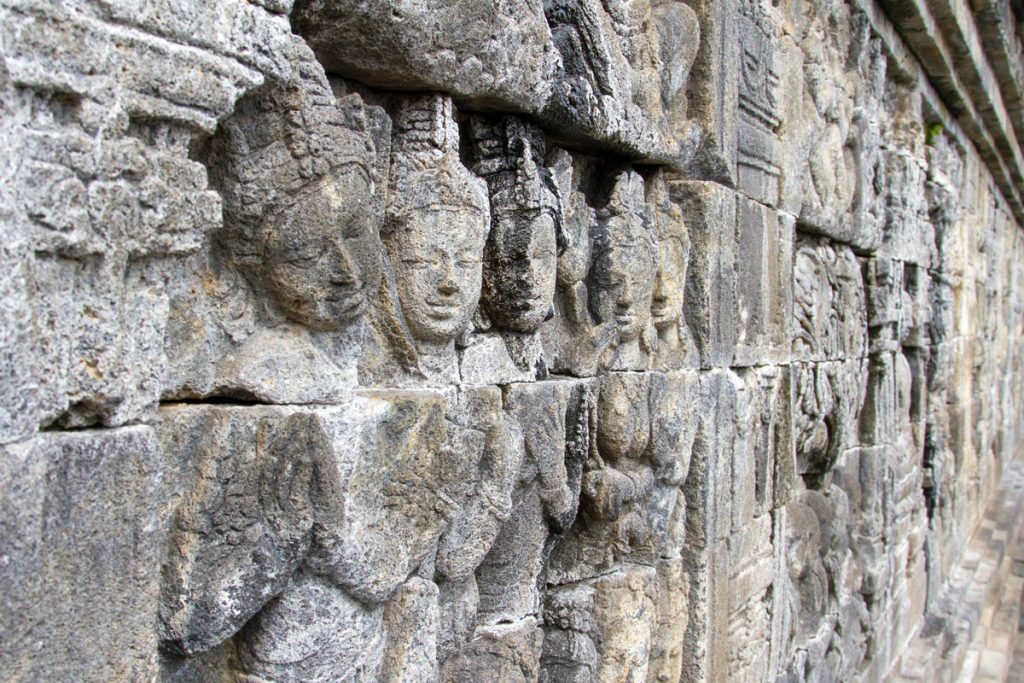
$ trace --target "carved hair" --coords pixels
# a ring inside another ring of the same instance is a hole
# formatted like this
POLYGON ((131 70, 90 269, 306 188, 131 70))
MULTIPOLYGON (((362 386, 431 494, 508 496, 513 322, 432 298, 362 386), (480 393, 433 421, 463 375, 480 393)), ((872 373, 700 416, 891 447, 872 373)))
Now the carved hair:
POLYGON ((318 62, 302 40, 295 37, 292 43, 292 74, 289 80, 272 82, 241 101, 232 117, 222 123, 210 144, 210 183, 219 190, 223 199, 224 226, 216 236, 232 261, 245 271, 262 263, 262 244, 266 230, 274 228, 274 217, 301 201, 304 190, 345 166, 354 166, 366 174, 372 190, 375 177, 375 152, 361 98, 355 94, 336 100, 318 62))
POLYGON ((488 185, 492 214, 527 212, 547 213, 554 219, 557 250, 560 255, 565 247, 565 238, 562 231, 562 210, 553 177, 544 163, 545 141, 541 129, 515 117, 507 116, 494 123, 480 117, 471 118, 469 127, 474 157, 473 171, 485 178, 488 185))

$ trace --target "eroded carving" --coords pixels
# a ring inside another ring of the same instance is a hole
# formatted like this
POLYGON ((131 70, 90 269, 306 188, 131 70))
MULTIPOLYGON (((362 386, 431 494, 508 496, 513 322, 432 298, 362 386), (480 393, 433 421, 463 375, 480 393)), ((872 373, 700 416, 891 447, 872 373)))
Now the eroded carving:
POLYGON ((382 236, 391 270, 382 282, 382 300, 373 317, 378 343, 364 355, 363 373, 366 383, 385 383, 417 381, 448 383, 458 381, 454 339, 467 329, 478 303, 482 282, 482 258, 490 222, 486 183, 469 173, 458 158, 459 136, 450 99, 439 95, 410 98, 403 102, 395 121, 389 200, 382 236))
POLYGON ((209 649, 240 632, 237 641, 242 672, 256 680, 321 681, 376 677, 384 652, 383 605, 434 548, 444 520, 441 492, 453 470, 440 447, 444 434, 442 398, 416 392, 356 396, 345 405, 321 409, 182 407, 167 409, 160 424, 164 450, 182 465, 188 487, 177 509, 164 576, 161 624, 164 647, 189 656, 209 649))
POLYGON ((381 270, 380 219, 375 148, 369 131, 368 112, 357 95, 336 101, 318 64, 300 40, 292 41, 293 80, 272 83, 243 101, 212 138, 209 151, 211 183, 218 188, 224 203, 224 227, 214 234, 197 276, 203 287, 176 300, 170 335, 183 337, 171 350, 173 370, 184 384, 174 392, 184 396, 227 395, 276 402, 300 402, 336 398, 355 384, 353 365, 362 332, 361 317, 375 297, 381 270))
POLYGON ((606 206, 600 211, 592 248, 592 263, 588 276, 589 304, 597 325, 615 334, 613 339, 600 356, 600 364, 606 368, 641 370, 646 367, 647 356, 653 348, 655 335, 651 321, 651 306, 657 266, 657 249, 651 212, 644 200, 643 180, 635 171, 627 171, 618 176, 606 206))
POLYGON ((692 352, 690 334, 683 315, 684 298, 690 253, 690 243, 681 209, 671 198, 667 180, 660 174, 654 180, 648 194, 648 200, 654 207, 658 238, 657 273, 653 287, 651 318, 658 337, 653 365, 656 369, 665 370, 678 368, 692 352))

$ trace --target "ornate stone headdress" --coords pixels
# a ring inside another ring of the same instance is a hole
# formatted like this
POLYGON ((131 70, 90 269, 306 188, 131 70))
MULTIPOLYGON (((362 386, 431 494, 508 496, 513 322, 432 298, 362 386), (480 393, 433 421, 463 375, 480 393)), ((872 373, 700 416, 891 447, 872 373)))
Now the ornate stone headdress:
POLYGON ((489 202, 484 182, 469 172, 459 159, 459 133, 450 97, 440 95, 428 95, 405 99, 394 120, 394 136, 389 201, 382 236, 391 234, 415 211, 429 208, 470 209, 489 217, 489 202))
POLYGON ((494 123, 478 116, 471 119, 469 127, 474 158, 473 170, 487 181, 490 194, 492 213, 531 210, 549 212, 555 220, 557 233, 560 233, 561 207, 552 176, 544 164, 545 143, 543 133, 536 127, 516 117, 507 116, 494 123))
MULTIPOLYGON (((410 96, 403 102, 394 118, 390 177, 389 200, 381 233, 382 240, 389 246, 401 245, 399 233, 410 217, 423 210, 444 209, 479 212, 485 235, 490 226, 488 193, 484 181, 470 173, 459 158, 459 132, 450 98, 442 95, 410 96)), ((397 379, 396 367, 412 377, 424 377, 419 355, 399 302, 392 268, 387 268, 381 284, 378 305, 373 308, 370 317, 379 344, 388 351, 379 358, 365 355, 360 376, 370 383, 386 383, 397 379)))
POLYGON ((651 207, 645 202, 643 178, 635 171, 629 170, 619 174, 612 189, 607 203, 598 213, 598 220, 594 236, 593 254, 597 255, 617 245, 642 245, 649 249, 653 259, 656 258, 655 230, 651 207), (617 229, 612 229, 612 218, 632 216, 632 220, 616 221, 617 229))
POLYGON ((366 172, 372 187, 375 177, 375 151, 362 101, 358 95, 350 95, 339 100, 334 97, 322 68, 303 41, 297 37, 292 42, 292 74, 289 80, 270 83, 241 101, 235 113, 221 125, 211 144, 210 155, 211 183, 220 190, 223 200, 224 226, 217 236, 235 263, 244 267, 258 266, 262 257, 259 241, 260 232, 272 222, 266 219, 300 201, 302 190, 345 165, 356 165, 366 172))
POLYGON ((671 199, 668 182, 660 172, 653 180, 648 197, 648 204, 652 205, 658 216, 655 221, 658 239, 662 241, 673 239, 678 241, 688 252, 690 243, 681 209, 671 199))

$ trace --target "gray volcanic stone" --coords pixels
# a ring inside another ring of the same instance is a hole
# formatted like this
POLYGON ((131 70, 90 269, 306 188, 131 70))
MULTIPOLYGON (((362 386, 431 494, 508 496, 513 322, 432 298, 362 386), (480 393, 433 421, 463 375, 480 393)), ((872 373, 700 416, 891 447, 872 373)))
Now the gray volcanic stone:
POLYGON ((99 683, 414 683, 953 680, 981 647, 1011 649, 1017 601, 983 612, 987 598, 1017 592, 1011 541, 1020 506, 1007 496, 1024 434, 1024 211, 1019 3, 876 0, 0 0, 0 667, 6 680, 99 683))
POLYGON ((3 515, 0 530, 5 540, 0 572, 5 588, 0 607, 0 625, 5 635, 0 650, 0 661, 11 680, 152 680, 157 674, 157 641, 153 626, 160 590, 159 560, 162 553, 159 514, 164 501, 159 443, 152 428, 139 426, 108 430, 86 430, 64 434, 48 433, 0 449, 0 505, 3 515))

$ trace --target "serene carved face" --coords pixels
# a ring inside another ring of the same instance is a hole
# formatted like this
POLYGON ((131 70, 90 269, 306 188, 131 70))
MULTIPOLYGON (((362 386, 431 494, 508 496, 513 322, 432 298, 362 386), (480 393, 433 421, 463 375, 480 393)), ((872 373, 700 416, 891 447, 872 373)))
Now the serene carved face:
POLYGON ((416 339, 433 342, 450 341, 467 325, 475 310, 481 290, 483 252, 487 226, 485 216, 474 210, 457 210, 450 208, 419 209, 404 221, 388 239, 388 248, 393 261, 398 297, 411 333, 416 339))
POLYGON ((686 257, 682 243, 677 239, 670 238, 659 241, 659 263, 654 285, 651 314, 654 325, 659 331, 677 324, 681 318, 683 305, 686 275, 686 257))
POLYGON ((615 322, 623 342, 638 338, 650 319, 655 272, 651 245, 638 236, 639 230, 615 223, 638 220, 634 217, 616 216, 609 220, 614 223, 608 226, 611 233, 630 237, 613 241, 608 247, 595 254, 592 278, 592 308, 600 323, 615 322))
POLYGON ((272 224, 266 232, 263 268, 264 285, 273 301, 289 319, 315 330, 338 330, 363 314, 377 288, 381 272, 380 246, 377 222, 371 203, 370 181, 362 169, 351 166, 312 184, 289 206, 264 218, 272 224))
POLYGON ((492 231, 485 255, 483 298, 487 314, 499 327, 518 332, 534 332, 549 313, 555 292, 557 263, 556 256, 555 222, 549 212, 535 211, 525 214, 521 212, 503 212, 493 217, 492 231))

